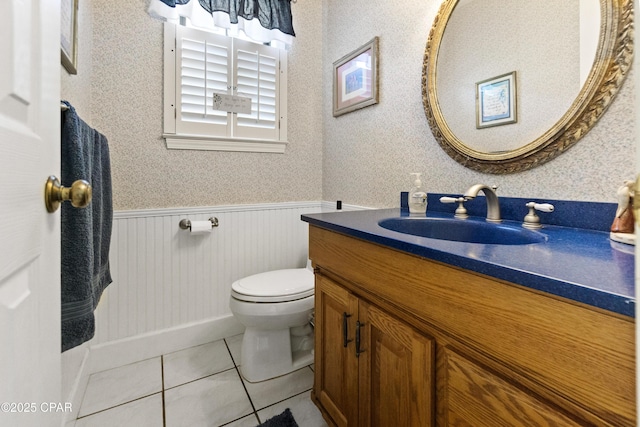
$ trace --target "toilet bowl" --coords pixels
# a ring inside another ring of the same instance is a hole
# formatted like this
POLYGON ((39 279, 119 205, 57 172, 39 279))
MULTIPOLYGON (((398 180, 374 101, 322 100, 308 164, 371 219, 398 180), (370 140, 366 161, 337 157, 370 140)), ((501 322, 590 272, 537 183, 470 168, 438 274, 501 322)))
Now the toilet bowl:
POLYGON ((230 303, 231 312, 245 327, 241 350, 240 371, 243 377, 250 382, 258 382, 286 374, 313 363, 313 329, 308 322, 314 306, 314 280, 313 271, 309 268, 277 270, 254 275, 240 279, 232 284, 230 303))

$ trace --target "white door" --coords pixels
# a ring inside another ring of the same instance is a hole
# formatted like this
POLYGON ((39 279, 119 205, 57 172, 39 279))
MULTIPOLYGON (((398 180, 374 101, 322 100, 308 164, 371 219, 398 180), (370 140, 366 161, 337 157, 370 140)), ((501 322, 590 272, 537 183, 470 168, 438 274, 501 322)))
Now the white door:
POLYGON ((60 141, 60 3, 56 0, 3 0, 0 16, 0 303, 0 426, 59 426, 63 417, 58 407, 51 407, 50 403, 61 403, 60 343, 60 211, 48 215, 44 202, 44 188, 47 176, 60 173, 59 145, 60 141))

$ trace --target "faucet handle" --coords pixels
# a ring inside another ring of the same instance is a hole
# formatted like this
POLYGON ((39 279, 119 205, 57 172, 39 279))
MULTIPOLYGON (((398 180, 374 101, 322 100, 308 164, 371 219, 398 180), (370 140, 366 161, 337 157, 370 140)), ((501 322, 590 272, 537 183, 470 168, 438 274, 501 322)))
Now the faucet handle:
POLYGON ((442 203, 447 204, 456 203, 462 198, 464 202, 464 198, 460 197, 443 196, 438 200, 442 203))
POLYGON ((532 202, 531 202, 526 205, 528 208, 530 204, 532 204, 534 209, 543 212, 552 212, 554 211, 554 207, 553 205, 548 203, 540 204, 532 202))
POLYGON ((530 202, 525 205, 529 210, 528 214, 524 218, 523 227, 530 229, 537 229, 541 228, 540 220, 539 216, 534 212, 537 210, 543 212, 554 212, 554 206, 548 203, 540 204, 534 202, 530 202))
POLYGON ((464 197, 454 197, 444 196, 439 199, 440 202, 447 204, 454 203, 458 203, 458 207, 455 211, 454 217, 461 219, 465 219, 468 218, 467 210, 464 206, 464 203, 467 199, 464 197))

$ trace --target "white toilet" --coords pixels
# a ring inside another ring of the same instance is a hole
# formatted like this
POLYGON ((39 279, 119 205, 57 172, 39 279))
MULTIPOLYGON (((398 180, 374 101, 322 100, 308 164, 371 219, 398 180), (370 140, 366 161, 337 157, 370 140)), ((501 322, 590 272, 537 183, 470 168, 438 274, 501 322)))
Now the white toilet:
POLYGON ((313 363, 313 329, 308 322, 314 306, 314 275, 309 263, 307 268, 278 270, 258 274, 240 279, 232 284, 230 307, 233 314, 245 327, 241 353, 240 370, 243 377, 250 382, 257 382, 283 375, 313 363))

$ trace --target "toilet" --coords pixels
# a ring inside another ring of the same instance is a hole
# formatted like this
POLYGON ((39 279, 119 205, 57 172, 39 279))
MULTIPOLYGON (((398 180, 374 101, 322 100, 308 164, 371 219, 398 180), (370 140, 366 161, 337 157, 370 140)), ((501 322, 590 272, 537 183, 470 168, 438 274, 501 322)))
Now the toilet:
POLYGON ((313 363, 313 329, 310 324, 310 319, 314 306, 314 275, 309 261, 307 268, 276 270, 245 277, 234 282, 231 289, 230 308, 237 320, 245 326, 241 352, 240 371, 243 377, 250 382, 259 382, 286 374, 313 363))

